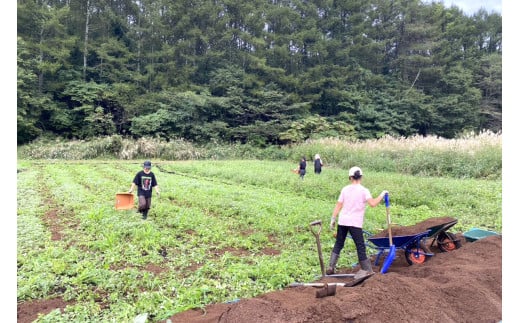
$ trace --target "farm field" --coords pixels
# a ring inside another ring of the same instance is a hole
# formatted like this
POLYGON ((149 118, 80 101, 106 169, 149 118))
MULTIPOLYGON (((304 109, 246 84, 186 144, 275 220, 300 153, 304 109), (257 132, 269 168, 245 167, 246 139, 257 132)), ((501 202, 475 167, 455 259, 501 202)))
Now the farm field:
MULTIPOLYGON (((310 168, 303 181, 290 172, 296 163, 255 160, 215 161, 154 161, 152 166, 162 192, 159 198, 154 195, 148 219, 144 222, 135 210, 115 210, 115 193, 127 191, 135 173, 141 169, 142 161, 91 160, 87 161, 31 160, 18 160, 17 191, 17 297, 19 311, 29 305, 56 304, 40 317, 40 322, 128 322, 145 317, 151 322, 157 322, 190 309, 201 309, 210 304, 231 302, 281 290, 294 281, 314 281, 320 272, 315 239, 309 230, 309 223, 321 219, 325 224, 321 239, 324 258, 328 260, 334 241, 328 226, 331 213, 340 190, 348 182, 347 169, 325 167, 321 175, 315 175, 310 168)), ((451 231, 462 232, 475 227, 502 232, 502 180, 484 180, 417 177, 393 173, 372 172, 365 168, 363 183, 375 197, 384 189, 390 191, 392 222, 398 225, 410 225, 432 217, 450 216, 459 220, 451 231)), ((386 228, 385 204, 367 210, 364 230, 376 233, 386 228)), ((348 241, 337 266, 349 269, 357 263, 355 248, 348 241)))

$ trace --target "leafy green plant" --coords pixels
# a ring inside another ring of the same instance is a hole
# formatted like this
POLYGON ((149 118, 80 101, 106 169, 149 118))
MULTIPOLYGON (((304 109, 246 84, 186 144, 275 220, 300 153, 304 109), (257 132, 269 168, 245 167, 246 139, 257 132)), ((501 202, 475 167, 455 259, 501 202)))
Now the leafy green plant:
MULTIPOLYGON (((191 308, 202 308, 208 304, 255 296, 266 292, 280 289, 295 281, 313 281, 320 272, 315 240, 309 229, 309 222, 321 219, 324 226, 321 240, 324 258, 330 254, 335 240, 328 228, 328 221, 342 187, 349 183, 345 168, 327 165, 319 176, 309 172, 303 181, 289 170, 296 166, 293 161, 244 160, 154 161, 154 168, 162 193, 160 198, 154 197, 148 220, 143 221, 135 210, 119 211, 115 209, 115 193, 126 190, 142 161, 137 160, 57 161, 28 160, 20 159, 18 176, 17 297, 19 302, 55 297, 71 302, 63 312, 55 311, 39 318, 40 322, 69 322, 130 321, 145 312, 149 321, 161 321, 175 313, 191 308)), ((459 220, 453 230, 464 231, 475 226, 502 232, 501 180, 404 175, 397 172, 383 172, 364 166, 364 183, 375 197, 384 189, 390 190, 393 223, 411 225, 431 217, 451 216, 459 220)), ((383 204, 366 210, 365 229, 374 233, 386 227, 385 209, 383 204)), ((338 265, 344 267, 356 264, 357 256, 352 243, 348 241, 338 265)))

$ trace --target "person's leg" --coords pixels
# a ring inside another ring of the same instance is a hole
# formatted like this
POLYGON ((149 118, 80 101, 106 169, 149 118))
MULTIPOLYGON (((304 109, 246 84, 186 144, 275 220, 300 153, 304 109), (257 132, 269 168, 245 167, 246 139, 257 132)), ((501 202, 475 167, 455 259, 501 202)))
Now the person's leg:
POLYGON ((334 274, 336 265, 339 258, 340 253, 344 246, 345 240, 348 232, 347 227, 338 225, 336 239, 331 255, 328 268, 327 267, 326 274, 329 275, 334 274))
POLYGON ((146 199, 144 196, 140 195, 138 197, 138 212, 142 214, 144 214, 145 211, 147 206, 146 199))
POLYGON ((349 227, 351 235, 356 247, 358 259, 361 269, 366 271, 369 273, 373 272, 371 265, 371 263, 366 254, 366 247, 363 234, 363 229, 354 227, 349 227))
POLYGON ((367 259, 366 252, 366 248, 363 234, 363 230, 361 228, 353 227, 349 227, 349 230, 356 247, 357 255, 360 262, 363 260, 367 259))
POLYGON ((142 195, 141 194, 138 198, 139 205, 138 209, 141 214, 142 214, 142 218, 146 220, 147 216, 149 208, 149 203, 148 198, 142 195))
POLYGON ((145 198, 145 205, 143 213, 143 219, 147 219, 147 217, 149 210, 151 206, 151 197, 147 197, 149 198, 145 198))
POLYGON ((333 248, 333 252, 339 255, 344 246, 348 231, 348 227, 342 225, 338 225, 337 227, 337 231, 336 240, 333 248))

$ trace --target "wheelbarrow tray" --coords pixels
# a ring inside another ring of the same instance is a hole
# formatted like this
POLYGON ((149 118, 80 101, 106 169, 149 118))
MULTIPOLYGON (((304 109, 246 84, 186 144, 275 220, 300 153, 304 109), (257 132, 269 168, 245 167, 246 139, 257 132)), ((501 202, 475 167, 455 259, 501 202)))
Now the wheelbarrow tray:
POLYGON ((458 223, 458 221, 456 218, 455 220, 441 224, 427 228, 430 230, 428 237, 435 237, 441 233, 446 231, 448 230, 456 224, 458 223))
MULTIPOLYGON (((396 248, 400 248, 401 249, 405 248, 412 243, 416 242, 429 234, 429 230, 413 235, 399 236, 393 236, 392 241, 396 248)), ((389 237, 370 237, 367 239, 379 249, 387 249, 391 247, 389 237)))
POLYGON ((482 239, 486 237, 497 235, 499 235, 497 232, 485 230, 477 228, 473 228, 468 231, 463 233, 463 235, 467 241, 472 242, 482 239))

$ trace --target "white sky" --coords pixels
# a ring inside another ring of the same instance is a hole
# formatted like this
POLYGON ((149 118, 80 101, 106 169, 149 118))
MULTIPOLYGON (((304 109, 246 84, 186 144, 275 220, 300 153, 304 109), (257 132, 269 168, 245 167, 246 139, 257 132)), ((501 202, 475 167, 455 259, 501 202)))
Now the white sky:
POLYGON ((502 12, 502 0, 442 0, 446 7, 450 7, 454 5, 458 7, 465 13, 470 15, 476 12, 481 8, 483 8, 489 12, 493 12, 501 14, 502 12))

